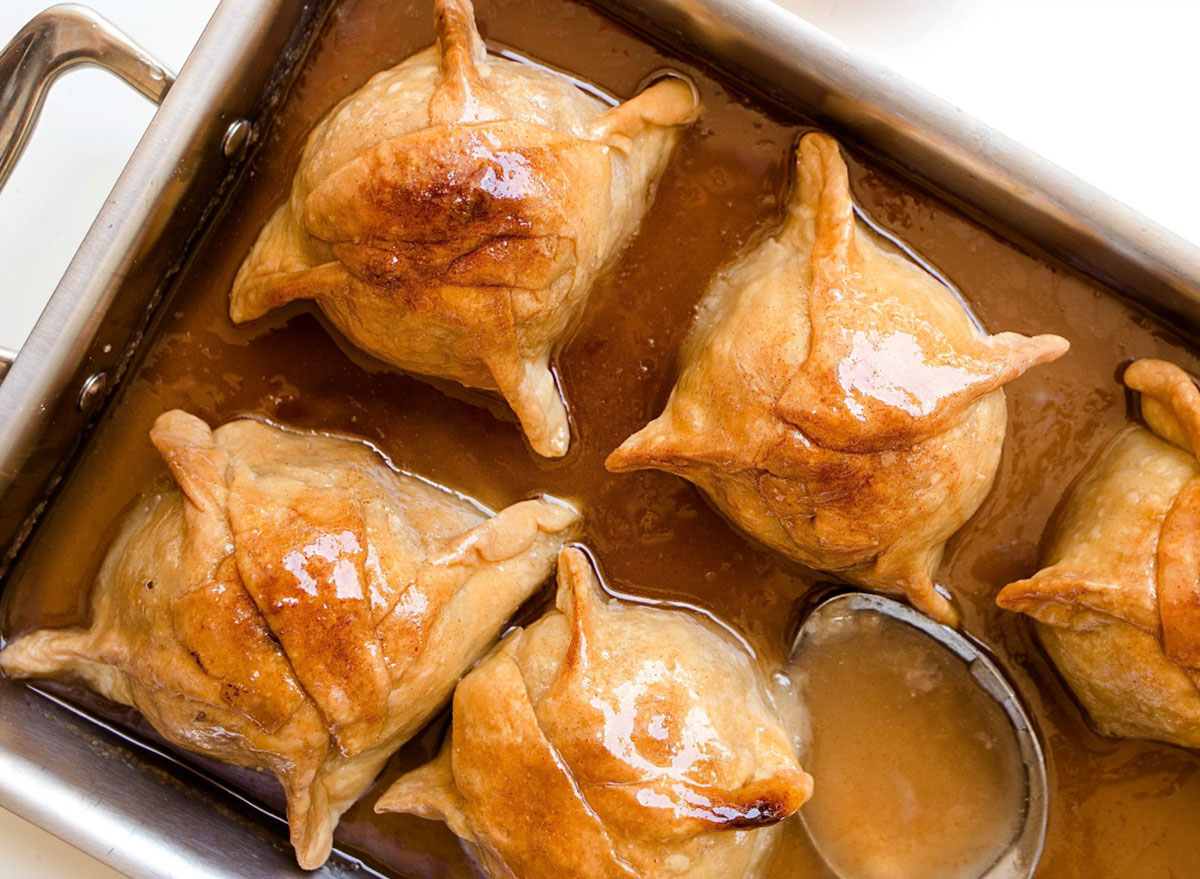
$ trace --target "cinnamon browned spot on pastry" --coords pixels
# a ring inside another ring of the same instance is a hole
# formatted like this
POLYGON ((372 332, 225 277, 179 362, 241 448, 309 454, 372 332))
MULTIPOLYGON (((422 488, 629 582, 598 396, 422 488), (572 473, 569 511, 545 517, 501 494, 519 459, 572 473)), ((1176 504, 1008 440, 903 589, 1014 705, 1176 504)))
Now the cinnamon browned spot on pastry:
POLYGON ((682 128, 698 116, 695 87, 677 76, 661 79, 628 101, 612 108, 547 70, 486 54, 469 0, 435 0, 437 44, 374 77, 321 121, 309 136, 289 198, 268 221, 234 281, 229 308, 234 322, 250 321, 289 301, 311 298, 356 346, 397 367, 501 394, 516 414, 532 447, 543 456, 563 456, 570 441, 566 406, 551 370, 550 357, 581 312, 595 279, 635 234, 682 128))

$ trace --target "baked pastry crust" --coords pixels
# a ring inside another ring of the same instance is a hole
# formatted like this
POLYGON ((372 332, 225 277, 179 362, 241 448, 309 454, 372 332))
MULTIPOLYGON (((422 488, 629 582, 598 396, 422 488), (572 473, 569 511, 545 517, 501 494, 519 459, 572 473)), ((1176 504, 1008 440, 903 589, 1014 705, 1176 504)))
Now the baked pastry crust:
POLYGON ((1200 464, 1196 458, 1200 433, 1200 393, 1190 375, 1172 363, 1144 358, 1133 363, 1124 374, 1125 385, 1140 393, 1144 426, 1130 426, 1114 437, 1070 493, 1050 535, 1041 570, 1032 577, 1007 585, 996 598, 999 607, 1027 614, 1035 619, 1040 640, 1101 733, 1111 736, 1156 739, 1194 748, 1200 748, 1200 464))
POLYGON ((837 573, 867 587, 903 594, 932 616, 949 623, 957 617, 949 601, 935 590, 933 578, 946 541, 977 509, 994 481, 1007 421, 1002 386, 1034 365, 1054 360, 1068 349, 1058 336, 984 335, 952 291, 855 217, 846 167, 835 140, 815 132, 801 139, 796 156, 797 175, 783 227, 713 280, 683 351, 681 374, 663 413, 612 453, 606 465, 615 472, 656 467, 698 484, 721 512, 757 540, 809 567, 837 573))
POLYGON ((135 707, 171 743, 231 763, 268 770, 280 780, 286 795, 292 839, 300 866, 314 869, 328 858, 337 817, 369 787, 386 759, 446 703, 457 680, 492 643, 507 619, 544 581, 578 517, 568 505, 549 499, 526 500, 491 516, 463 498, 393 469, 367 444, 340 438, 297 434, 251 420, 233 421, 213 431, 198 418, 177 410, 161 415, 150 434, 175 480, 142 497, 130 511, 97 576, 91 599, 91 623, 85 628, 39 630, 17 638, 0 653, 0 669, 12 677, 73 675, 112 701, 135 707))
POLYGON ((607 600, 588 559, 578 548, 560 553, 557 607, 527 629, 513 632, 459 684, 454 696, 452 730, 435 761, 400 778, 377 803, 376 812, 406 812, 443 821, 473 848, 491 876, 530 879, 600 879, 604 877, 756 878, 773 846, 775 825, 796 811, 811 793, 811 779, 798 766, 788 737, 767 697, 759 669, 738 644, 684 611, 607 600))
POLYGON ((294 299, 311 299, 356 346, 397 367, 501 394, 515 412, 533 449, 544 456, 562 456, 570 443, 567 409, 550 367, 550 357, 580 314, 595 279, 635 234, 681 130, 700 112, 695 88, 680 77, 663 78, 630 100, 612 108, 549 71, 487 54, 469 0, 434 0, 438 43, 373 78, 329 113, 310 134, 289 196, 265 226, 233 283, 229 312, 235 323, 250 321, 294 299))

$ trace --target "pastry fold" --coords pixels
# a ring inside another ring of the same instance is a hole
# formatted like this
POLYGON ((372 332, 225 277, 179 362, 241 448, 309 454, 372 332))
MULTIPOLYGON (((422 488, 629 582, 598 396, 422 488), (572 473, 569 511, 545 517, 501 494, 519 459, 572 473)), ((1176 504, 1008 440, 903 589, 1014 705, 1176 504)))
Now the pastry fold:
POLYGON ((1136 360, 1125 372, 1124 384, 1140 394, 1144 425, 1129 426, 1113 438, 1072 489, 1049 534, 1042 569, 1028 579, 1009 584, 997 596, 999 607, 1027 614, 1035 620, 1041 642, 1101 733, 1112 736, 1156 739, 1194 748, 1200 747, 1200 461, 1200 391, 1189 374, 1164 360, 1136 360))
POLYGON ((695 324, 682 350, 680 375, 662 414, 612 452, 606 465, 615 472, 654 468, 678 474, 699 486, 719 510, 751 536, 808 567, 835 573, 867 587, 902 594, 939 621, 954 622, 957 613, 933 583, 946 540, 975 512, 993 483, 1007 423, 1003 386, 1034 365, 1057 359, 1069 346, 1061 337, 983 334, 952 291, 856 217, 846 167, 835 140, 813 132, 802 138, 796 154, 796 177, 782 228, 717 276, 703 300, 695 324))
POLYGON ((91 597, 91 623, 85 628, 38 630, 17 638, 0 653, 0 670, 13 677, 74 675, 110 700, 136 707, 165 739, 183 748, 273 773, 284 787, 293 844, 301 867, 315 868, 327 860, 337 819, 370 785, 388 757, 446 703, 458 679, 493 642, 507 619, 545 580, 579 516, 570 506, 552 499, 524 500, 491 517, 466 499, 391 468, 378 452, 361 441, 294 433, 252 420, 233 421, 213 431, 195 416, 176 410, 160 416, 150 435, 174 479, 143 495, 128 514, 98 573, 91 597))
POLYGON ((759 877, 774 844, 776 824, 794 813, 811 793, 811 779, 798 765, 788 736, 768 699, 758 666, 735 642, 686 611, 622 603, 606 597, 584 552, 570 547, 560 554, 557 607, 529 628, 511 633, 455 689, 451 732, 436 760, 400 778, 377 803, 377 812, 406 812, 442 821, 471 846, 491 876, 530 879, 600 879, 606 877, 719 879, 759 877))

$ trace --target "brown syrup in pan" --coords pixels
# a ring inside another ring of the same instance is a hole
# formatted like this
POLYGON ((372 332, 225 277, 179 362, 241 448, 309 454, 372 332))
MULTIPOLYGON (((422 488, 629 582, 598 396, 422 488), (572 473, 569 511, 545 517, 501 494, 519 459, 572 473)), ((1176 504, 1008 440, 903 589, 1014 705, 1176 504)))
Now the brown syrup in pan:
MULTIPOLYGON (((307 130, 341 97, 433 40, 428 0, 344 0, 250 174, 183 278, 158 331, 6 587, 5 634, 81 621, 89 585, 122 509, 163 469, 146 436, 156 415, 179 406, 216 424, 249 412, 299 428, 360 434, 378 445, 399 465, 498 507, 542 491, 572 498, 586 513, 585 534, 615 591, 700 606, 738 629, 768 667, 781 663, 802 595, 826 579, 787 565, 731 531, 686 481, 654 471, 613 477, 603 469, 604 456, 660 410, 674 380, 677 352, 709 277, 777 220, 802 120, 763 109, 702 72, 663 54, 593 10, 566 0, 480 0, 478 14, 488 41, 559 67, 622 97, 632 95, 645 78, 667 66, 688 71, 700 86, 706 110, 679 147, 638 237, 590 297, 585 320, 557 359, 576 430, 570 454, 557 462, 535 457, 498 404, 487 411, 370 360, 333 338, 310 309, 298 306, 245 328, 233 328, 226 313, 230 282, 260 227, 287 190, 307 130)), ((1032 709, 1047 745, 1051 791, 1050 829, 1038 876, 1044 879, 1154 879, 1200 875, 1200 754, 1146 742, 1106 740, 1095 735, 1033 641, 1026 619, 997 610, 992 599, 1002 585, 1036 570, 1038 541, 1063 491, 1088 459, 1127 419, 1127 403, 1115 376, 1131 357, 1160 356, 1195 371, 1200 364, 1171 334, 1100 290, 1012 248, 923 194, 855 159, 852 171, 857 199, 876 221, 905 241, 961 289, 989 330, 1060 333, 1073 343, 1067 356, 1008 386, 1009 433, 997 486, 974 519, 951 541, 941 575, 960 603, 966 630, 992 648, 1032 709)), ((401 876, 466 877, 476 873, 443 825, 405 816, 374 816, 369 807, 389 779, 424 760, 437 743, 441 722, 396 756, 381 781, 340 823, 338 841, 401 876)), ((773 877, 819 876, 798 834, 791 835, 776 860, 773 877)))

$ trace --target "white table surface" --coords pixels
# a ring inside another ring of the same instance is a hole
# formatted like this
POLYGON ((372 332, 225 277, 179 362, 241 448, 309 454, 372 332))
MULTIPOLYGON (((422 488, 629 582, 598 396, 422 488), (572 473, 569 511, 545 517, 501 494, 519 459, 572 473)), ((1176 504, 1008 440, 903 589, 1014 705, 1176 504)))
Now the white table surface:
MULTIPOLYGON (((1194 147, 1200 140, 1200 114, 1196 110, 1195 38, 1200 31, 1200 4, 1191 0, 778 0, 852 47, 948 100, 1190 240, 1200 245, 1200 166, 1194 147)), ((24 340, 151 116, 151 106, 120 83, 98 71, 84 70, 69 74, 55 86, 24 158, 0 197, 0 345, 17 348, 24 340)), ((175 70, 179 68, 216 4, 215 0, 85 0, 138 39, 175 70)), ((11 879, 109 879, 119 874, 0 808, 0 873, 11 879)), ((0 40, 5 40, 51 0, 0 0, 0 40)))

